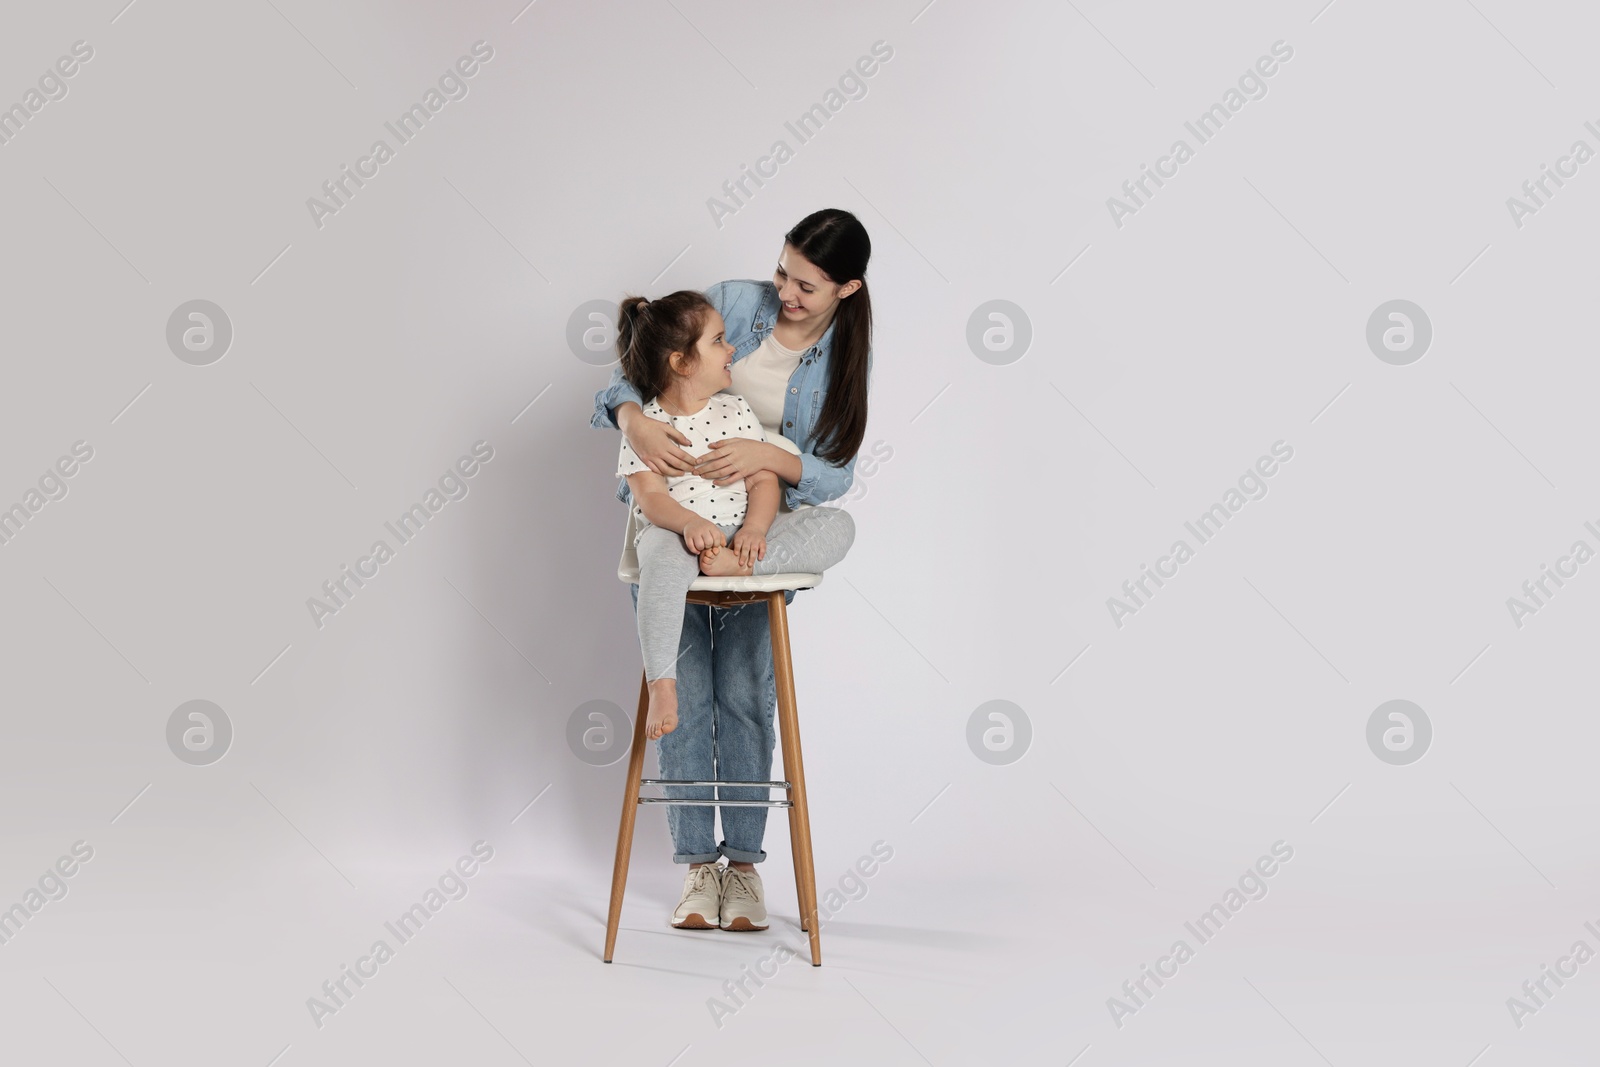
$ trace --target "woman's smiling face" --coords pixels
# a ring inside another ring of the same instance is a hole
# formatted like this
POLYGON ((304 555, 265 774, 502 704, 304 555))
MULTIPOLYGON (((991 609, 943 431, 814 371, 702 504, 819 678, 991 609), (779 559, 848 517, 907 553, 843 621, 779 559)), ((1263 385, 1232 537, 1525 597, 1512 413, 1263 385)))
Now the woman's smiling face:
POLYGON ((859 282, 849 281, 841 285, 828 278, 819 268, 786 242, 780 255, 774 278, 782 304, 781 314, 786 322, 811 326, 829 322, 841 299, 859 288, 859 282))

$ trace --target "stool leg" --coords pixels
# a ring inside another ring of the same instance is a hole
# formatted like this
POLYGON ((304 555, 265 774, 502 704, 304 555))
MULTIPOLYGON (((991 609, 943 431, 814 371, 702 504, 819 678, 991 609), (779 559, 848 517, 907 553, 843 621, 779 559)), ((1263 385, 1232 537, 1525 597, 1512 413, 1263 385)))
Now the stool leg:
POLYGON ((803 923, 808 934, 813 966, 821 966, 820 936, 808 808, 798 724, 792 660, 784 595, 780 590, 768 595, 769 620, 773 650, 780 736, 784 754, 785 774, 790 783, 791 836, 794 847, 798 889, 803 923))
POLYGON ((645 728, 648 706, 648 683, 642 670, 640 696, 635 722, 615 858, 603 960, 606 964, 612 962, 628 871, 641 783, 645 744, 645 728))
MULTIPOLYGON (((792 864, 802 931, 810 931, 812 909, 809 905, 805 879, 805 865, 802 857, 801 836, 799 825, 799 809, 793 802, 792 788, 786 796, 792 802, 787 810, 792 852, 792 864)), ((784 780, 793 783, 795 779, 792 762, 791 749, 783 723, 786 716, 780 703, 779 716, 779 732, 783 739, 781 746, 784 780)))
MULTIPOLYGON (((808 932, 811 928, 811 916, 814 909, 809 905, 802 848, 802 833, 799 826, 799 809, 795 802, 792 788, 786 796, 791 801, 788 812, 793 867, 801 929, 808 932)), ((795 779, 792 755, 793 748, 789 741, 785 724, 788 717, 782 698, 782 684, 779 680, 775 686, 778 693, 778 728, 782 741, 781 746, 784 780, 792 784, 795 779)), ((773 597, 769 594, 768 600, 770 640, 775 651, 779 646, 779 631, 773 612, 773 597)), ((782 658, 774 651, 775 681, 782 678, 782 658)))

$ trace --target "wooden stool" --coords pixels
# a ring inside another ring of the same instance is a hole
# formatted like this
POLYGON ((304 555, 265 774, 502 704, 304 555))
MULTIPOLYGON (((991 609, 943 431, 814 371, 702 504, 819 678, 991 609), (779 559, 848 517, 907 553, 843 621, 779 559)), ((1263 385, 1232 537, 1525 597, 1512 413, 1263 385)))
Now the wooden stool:
MULTIPOLYGON (((795 879, 802 929, 808 932, 813 966, 821 966, 814 870, 784 591, 814 587, 822 583, 821 574, 795 573, 758 576, 713 578, 702 575, 691 584, 686 602, 724 608, 766 602, 773 654, 777 707, 777 722, 785 780, 761 782, 642 779, 649 686, 642 673, 615 858, 603 960, 612 962, 631 854, 635 821, 639 803, 726 807, 747 806, 788 808, 795 879), (706 800, 640 796, 642 785, 785 788, 787 800, 706 800)), ((638 583, 638 565, 633 543, 637 529, 631 506, 618 578, 629 584, 638 583)))

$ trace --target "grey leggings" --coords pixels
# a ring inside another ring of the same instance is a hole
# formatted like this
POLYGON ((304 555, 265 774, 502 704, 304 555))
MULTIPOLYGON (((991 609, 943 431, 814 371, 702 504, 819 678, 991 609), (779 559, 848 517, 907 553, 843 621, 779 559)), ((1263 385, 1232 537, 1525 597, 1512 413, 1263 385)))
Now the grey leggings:
MULTIPOLYGON (((635 544, 640 574, 636 613, 647 681, 676 678, 676 658, 681 641, 687 588, 700 575, 698 554, 688 550, 680 534, 647 523, 637 534, 635 544)), ((767 533, 765 558, 753 563, 754 576, 781 573, 821 573, 844 558, 854 540, 854 521, 848 513, 837 507, 812 507, 778 514, 767 533)), ((732 538, 739 525, 719 525, 729 542, 723 551, 731 551, 732 538)))

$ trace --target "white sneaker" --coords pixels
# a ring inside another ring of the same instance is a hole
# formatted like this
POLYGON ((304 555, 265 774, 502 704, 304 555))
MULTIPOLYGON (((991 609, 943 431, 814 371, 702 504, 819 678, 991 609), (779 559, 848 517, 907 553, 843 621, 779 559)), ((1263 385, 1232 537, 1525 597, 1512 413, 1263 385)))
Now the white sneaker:
POLYGON ((670 922, 673 927, 683 929, 717 929, 723 889, 723 867, 713 864, 707 864, 691 868, 685 877, 682 896, 670 922))
POLYGON ((725 931, 759 931, 769 928, 761 878, 754 870, 744 871, 730 866, 723 869, 720 917, 720 928, 725 931))

